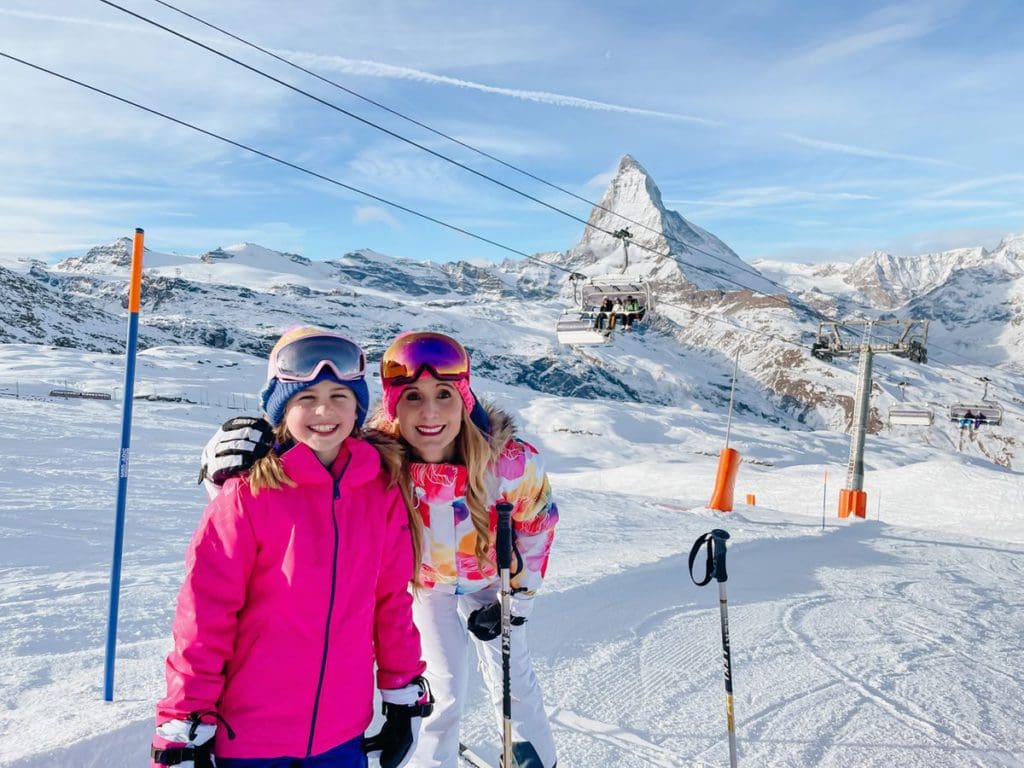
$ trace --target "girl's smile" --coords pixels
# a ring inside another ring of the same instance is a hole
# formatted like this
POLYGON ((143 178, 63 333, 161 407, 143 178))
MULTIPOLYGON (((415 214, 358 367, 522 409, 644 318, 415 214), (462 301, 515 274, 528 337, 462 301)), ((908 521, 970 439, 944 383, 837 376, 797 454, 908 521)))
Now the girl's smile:
POLYGON ((355 395, 351 389, 333 380, 324 380, 299 392, 289 400, 285 415, 285 423, 289 432, 296 440, 309 446, 324 466, 330 466, 338 455, 342 442, 352 434, 356 422, 357 404, 355 395))

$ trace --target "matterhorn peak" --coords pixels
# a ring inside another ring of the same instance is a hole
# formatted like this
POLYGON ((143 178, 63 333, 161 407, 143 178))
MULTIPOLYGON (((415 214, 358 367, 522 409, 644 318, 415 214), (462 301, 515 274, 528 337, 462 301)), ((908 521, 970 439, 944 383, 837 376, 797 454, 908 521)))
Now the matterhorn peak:
POLYGON ((625 271, 634 276, 678 285, 732 291, 746 289, 776 294, 778 288, 739 258, 723 241, 665 206, 660 190, 648 171, 630 154, 621 157, 615 174, 599 203, 592 210, 585 230, 579 242, 567 255, 574 268, 588 275, 625 271), (624 245, 623 229, 628 231, 628 264, 624 245))

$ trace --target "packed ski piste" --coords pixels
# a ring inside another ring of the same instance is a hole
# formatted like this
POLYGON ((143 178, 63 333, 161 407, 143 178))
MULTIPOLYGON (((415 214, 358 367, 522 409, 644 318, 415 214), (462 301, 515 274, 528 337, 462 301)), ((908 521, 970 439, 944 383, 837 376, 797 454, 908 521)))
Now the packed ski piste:
MULTIPOLYGON (((456 759, 499 766, 505 725, 503 635, 525 634, 555 757, 562 766, 729 765, 732 734, 739 765, 1021 765, 1020 589, 1024 567, 1021 485, 1014 474, 977 460, 877 438, 868 487, 885 489, 866 519, 837 517, 838 489, 824 474, 841 475, 849 438, 817 432, 813 460, 807 460, 807 435, 736 422, 730 439, 743 455, 732 512, 709 510, 725 427, 715 415, 678 408, 551 397, 473 376, 471 389, 443 379, 455 368, 383 390, 372 381, 365 398, 380 404, 374 424, 405 415, 404 396, 423 409, 444 401, 458 406, 461 430, 487 417, 492 436, 500 441, 502 414, 515 414, 515 438, 498 460, 510 462, 502 488, 530 487, 557 505, 558 517, 547 560, 527 618, 514 609, 516 557, 512 555, 507 599, 499 567, 479 571, 499 606, 497 617, 476 615, 475 629, 495 638, 481 641, 465 624, 476 609, 454 613, 468 644, 494 651, 476 663, 466 654, 460 723, 453 740, 456 759), (716 581, 712 544, 719 529, 729 533, 727 582, 716 581), (529 467, 542 460, 547 486, 529 467), (727 586, 727 617, 716 590, 727 586), (749 489, 757 504, 740 503, 749 489)), ((168 399, 137 401, 113 702, 102 701, 103 643, 108 606, 110 529, 119 402, 48 399, 49 384, 30 377, 41 364, 80 382, 114 375, 119 357, 22 344, 0 346, 6 376, 19 379, 19 396, 2 399, 9 425, 3 452, 9 470, 3 504, 4 667, 9 698, 0 762, 7 767, 144 765, 154 737, 153 704, 192 685, 168 686, 165 665, 191 673, 188 644, 170 637, 179 589, 198 577, 185 566, 184 552, 226 543, 225 533, 264 535, 259 518, 277 505, 267 488, 252 497, 249 486, 208 464, 227 458, 220 423, 242 424, 253 446, 273 447, 252 414, 168 399), (204 515, 207 494, 193 484, 204 443, 208 473, 223 481, 204 515), (248 529, 227 525, 247 510, 254 503, 248 529)), ((236 392, 241 378, 282 418, 290 400, 329 390, 358 416, 363 393, 342 358, 304 382, 273 382, 266 359, 225 351, 228 368, 210 370, 205 349, 148 349, 139 356, 139 375, 236 392)), ((259 707, 277 707, 305 685, 290 676, 289 664, 313 665, 314 686, 337 674, 322 652, 340 639, 324 632, 326 601, 313 600, 304 612, 276 603, 258 635, 288 633, 289 641, 260 663, 253 685, 259 707), (294 660, 289 649, 307 641, 315 647, 294 660), (316 635, 295 628, 313 623, 310 613, 322 622, 316 635)), ((439 709, 439 686, 405 682, 422 671, 416 663, 393 679, 368 683, 389 692, 360 706, 374 718, 366 734, 384 736, 381 758, 401 749, 420 712, 417 750, 433 742, 428 725, 439 709)), ((439 419, 432 412, 415 434, 425 458, 414 510, 456 509, 459 474, 430 463, 439 419)), ((338 430, 318 416, 280 460, 300 484, 279 489, 293 495, 327 471, 318 456, 338 440, 338 430)), ((322 727, 355 706, 354 693, 325 703, 313 723, 254 732, 267 742, 315 744, 322 727)), ((366 429, 353 456, 381 456, 378 472, 388 473, 385 454, 400 438, 366 429)), ((198 720, 233 745, 247 715, 219 711, 198 720)), ((369 571, 348 555, 336 592, 355 590, 369 571)), ((432 593, 458 604, 480 593, 435 590, 455 575, 435 566, 432 593)), ((253 637, 231 685, 242 685, 261 642, 253 637)), ((373 530, 365 525, 338 537, 339 552, 373 530)), ((446 548, 433 544, 421 562, 441 567, 446 548)), ((335 547, 331 525, 311 547, 335 547)), ((303 575, 295 561, 277 565, 278 574, 303 575)), ((518 744, 515 697, 511 696, 512 745, 518 744)), ((461 558, 468 568, 480 565, 471 545, 461 558)), ((231 571, 217 570, 226 593, 231 571)))

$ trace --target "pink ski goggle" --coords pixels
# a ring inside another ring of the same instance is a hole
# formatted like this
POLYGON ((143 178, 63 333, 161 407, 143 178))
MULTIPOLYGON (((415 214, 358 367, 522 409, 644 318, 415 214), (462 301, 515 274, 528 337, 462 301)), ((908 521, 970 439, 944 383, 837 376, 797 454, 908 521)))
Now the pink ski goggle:
POLYGON ((397 338, 385 352, 382 358, 380 368, 382 385, 386 387, 407 385, 417 380, 425 370, 429 370, 433 377, 440 381, 455 381, 468 379, 470 370, 469 356, 464 347, 454 339, 444 334, 429 332, 407 333, 397 338))
POLYGON ((278 346, 271 352, 268 369, 269 377, 284 381, 304 382, 313 381, 325 366, 329 367, 340 381, 350 381, 363 378, 365 374, 365 353, 356 343, 341 335, 324 333, 302 336, 278 346))

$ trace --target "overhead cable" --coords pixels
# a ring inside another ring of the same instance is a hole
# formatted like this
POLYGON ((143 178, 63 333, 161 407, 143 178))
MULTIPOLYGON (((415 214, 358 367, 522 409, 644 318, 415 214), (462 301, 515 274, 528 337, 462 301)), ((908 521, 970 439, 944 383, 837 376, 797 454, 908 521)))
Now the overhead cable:
MULTIPOLYGON (((214 48, 185 34, 109 0, 98 1, 177 37, 316 102, 444 161, 452 164, 471 174, 497 185, 506 190, 571 219, 587 227, 613 236, 614 232, 594 224, 574 214, 469 166, 455 159, 400 134, 286 81, 214 48)), ((776 300, 780 298, 757 290, 712 270, 681 260, 670 253, 666 254, 654 248, 640 243, 634 243, 637 247, 664 258, 670 258, 682 265, 711 276, 715 279, 776 300)), ((735 264, 706 251, 699 252, 736 269, 735 264)))
MULTIPOLYGON (((157 3, 278 61, 435 135, 590 206, 601 210, 648 231, 665 237, 668 241, 676 243, 706 256, 724 261, 718 256, 611 209, 488 152, 455 137, 314 71, 226 29, 163 0, 153 0, 157 3)), ((763 279, 785 291, 784 287, 757 271, 740 264, 739 270, 763 279)))

